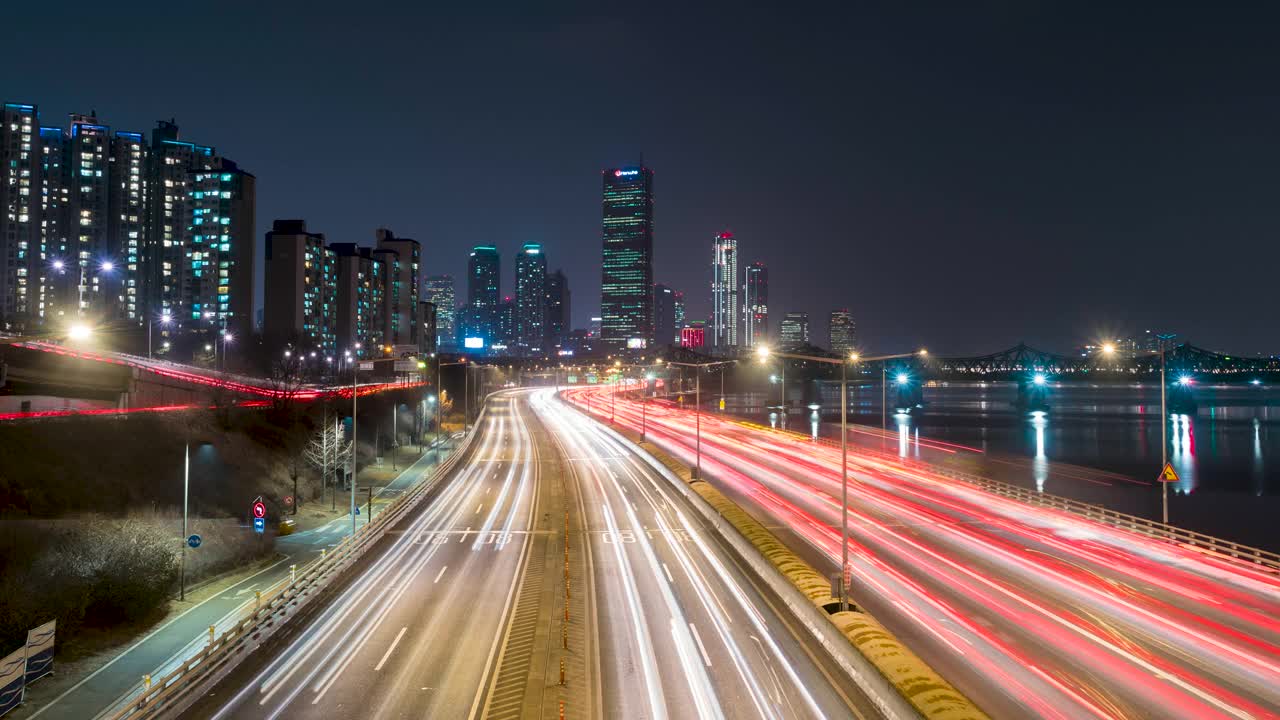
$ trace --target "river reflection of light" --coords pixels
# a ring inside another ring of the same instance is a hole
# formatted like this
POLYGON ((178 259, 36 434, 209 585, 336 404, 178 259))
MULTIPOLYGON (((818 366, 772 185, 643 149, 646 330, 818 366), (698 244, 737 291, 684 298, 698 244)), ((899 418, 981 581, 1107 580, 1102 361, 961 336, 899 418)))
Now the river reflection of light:
POLYGON ((909 414, 903 413, 896 413, 895 416, 897 423, 899 439, 899 453, 900 457, 907 457, 910 444, 911 419, 909 414))
POLYGON ((1045 429, 1047 425, 1047 414, 1042 411, 1035 411, 1031 413, 1036 445, 1035 456, 1033 460, 1033 471, 1037 492, 1044 492, 1044 487, 1048 474, 1048 462, 1045 450, 1045 429))
POLYGON ((1174 488, 1178 491, 1184 493, 1189 493, 1194 490, 1197 484, 1195 474, 1194 417, 1184 414, 1172 414, 1170 418, 1172 436, 1170 461, 1179 477, 1179 481, 1174 488))
POLYGON ((1265 479, 1263 459, 1261 439, 1260 435, 1261 423, 1259 419, 1255 417, 1253 420, 1253 441, 1252 464, 1253 476, 1255 480, 1255 490, 1257 495, 1261 496, 1265 489, 1265 479))

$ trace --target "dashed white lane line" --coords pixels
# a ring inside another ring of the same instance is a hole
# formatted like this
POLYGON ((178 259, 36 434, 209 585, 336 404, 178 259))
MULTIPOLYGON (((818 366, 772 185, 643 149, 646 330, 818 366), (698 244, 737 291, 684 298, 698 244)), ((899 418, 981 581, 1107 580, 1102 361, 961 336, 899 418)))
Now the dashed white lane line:
POLYGON ((391 644, 374 669, 376 672, 380 671, 397 645, 407 630, 407 627, 402 627, 391 644))
POLYGON ((446 564, 440 571, 433 582, 433 584, 438 583, 441 578, 447 569, 448 566, 446 564))
POLYGON ((674 584, 674 580, 672 575, 666 563, 662 563, 663 569, 667 577, 669 583, 674 584))
POLYGON ((694 623, 690 622, 689 625, 695 640, 698 646, 704 662, 707 667, 711 667, 712 663, 708 655, 702 640, 694 623))

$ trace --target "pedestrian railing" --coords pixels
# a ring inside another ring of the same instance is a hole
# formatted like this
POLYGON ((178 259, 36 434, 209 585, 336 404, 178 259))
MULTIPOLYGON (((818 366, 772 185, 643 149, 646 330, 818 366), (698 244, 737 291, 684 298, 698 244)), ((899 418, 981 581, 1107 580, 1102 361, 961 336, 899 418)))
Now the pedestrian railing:
POLYGON ((199 698, 197 691, 221 679, 254 650, 260 646, 379 541, 426 497, 466 454, 485 415, 483 409, 472 429, 445 461, 436 466, 429 478, 393 500, 374 520, 311 562, 299 568, 267 590, 256 593, 254 605, 244 617, 220 634, 211 625, 207 645, 162 678, 145 677, 141 691, 107 717, 113 720, 132 718, 173 717, 199 698))
MULTIPOLYGON (((863 447, 849 445, 850 454, 873 457, 885 463, 898 465, 908 469, 917 469, 966 483, 989 493, 1039 507, 1054 509, 1117 528, 1139 533, 1149 537, 1182 544, 1214 556, 1241 561, 1267 572, 1280 574, 1280 554, 1229 541, 1145 518, 1116 511, 1097 505, 1034 490, 935 464, 863 447)), ((751 428, 783 435, 835 448, 841 447, 839 441, 825 438, 817 438, 798 432, 770 427, 750 422, 739 422, 751 428)))

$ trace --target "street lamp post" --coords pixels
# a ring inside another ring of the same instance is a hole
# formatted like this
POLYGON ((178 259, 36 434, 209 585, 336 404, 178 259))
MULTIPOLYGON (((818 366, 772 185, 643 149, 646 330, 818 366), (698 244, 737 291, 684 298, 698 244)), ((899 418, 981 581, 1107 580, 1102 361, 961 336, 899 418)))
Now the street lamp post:
MULTIPOLYGON (((148 358, 151 359, 153 357, 152 332, 155 322, 154 320, 148 322, 148 358)), ((171 320, 171 315, 167 312, 162 315, 160 320, 161 324, 167 325, 171 320)))
POLYGON ((773 353, 767 346, 760 346, 757 353, 762 360, 767 359, 770 354, 775 354, 781 358, 789 358, 833 364, 839 364, 841 368, 841 501, 841 543, 842 547, 840 604, 842 611, 848 609, 848 605, 846 580, 849 570, 848 547, 849 539, 848 518, 847 415, 847 366, 850 361, 854 362, 882 360, 928 354, 923 350, 918 352, 861 359, 856 353, 846 358, 832 358, 780 352, 773 353))
POLYGON ((351 476, 350 483, 351 489, 350 498, 351 536, 353 540, 356 533, 356 484, 358 464, 358 444, 357 421, 358 395, 358 382, 359 360, 353 366, 352 401, 352 421, 353 432, 351 462, 351 476))
MULTIPOLYGON (((1158 350, 1148 352, 1158 353, 1160 357, 1160 392, 1161 414, 1161 474, 1168 463, 1167 448, 1167 434, 1168 420, 1167 409, 1166 342, 1171 336, 1157 335, 1158 345, 1158 350)), ((1169 521, 1168 506, 1168 483, 1162 480, 1160 483, 1162 488, 1162 522, 1167 525, 1169 521)), ((1117 351, 1112 343, 1107 343, 1102 346, 1103 355, 1112 355, 1117 351)))
POLYGON ((728 360, 724 361, 715 361, 703 363, 692 363, 668 362, 669 365, 695 368, 695 408, 696 430, 696 460, 692 475, 692 479, 700 479, 701 474, 700 469, 701 450, 700 433, 701 406, 700 399, 700 380, 703 369, 714 366, 736 363, 736 360, 728 360))
POLYGON ((187 539, 189 535, 188 528, 189 471, 190 442, 188 441, 184 446, 183 520, 182 549, 180 564, 180 600, 185 601, 185 560, 187 545, 187 539))

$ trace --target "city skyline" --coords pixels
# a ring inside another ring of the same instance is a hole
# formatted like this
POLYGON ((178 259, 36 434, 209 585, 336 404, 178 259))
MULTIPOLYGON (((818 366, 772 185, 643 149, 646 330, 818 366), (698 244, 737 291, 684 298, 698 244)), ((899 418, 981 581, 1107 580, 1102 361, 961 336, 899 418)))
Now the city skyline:
MULTIPOLYGON (((1170 326, 1198 345, 1247 354, 1280 352, 1272 333, 1257 324, 1218 320, 1237 306, 1276 311, 1266 269, 1276 264, 1275 219, 1267 208, 1274 183, 1260 170, 1280 162, 1280 148, 1270 141, 1277 108, 1252 98, 1276 63, 1264 53, 1274 11, 1169 10, 1154 23, 1136 8, 1120 9, 1100 24, 1096 8, 964 12, 950 7, 920 18, 903 8, 835 10, 826 26, 755 10, 729 19, 695 11, 674 31, 663 11, 636 17, 617 10, 542 16, 508 7, 502 21, 464 9, 452 11, 431 44, 396 43, 353 64, 327 56, 304 63, 267 43, 252 43, 217 67, 177 63, 136 86, 78 71, 102 58, 139 65, 182 46, 163 33, 125 45, 130 19, 113 15, 75 23, 77 35, 49 36, 35 5, 19 4, 10 16, 15 63, 0 70, 0 93, 6 101, 38 103, 48 126, 92 109, 115 127, 144 131, 158 118, 178 117, 185 135, 215 144, 259 176, 258 240, 277 218, 305 218, 336 241, 365 241, 378 225, 397 227, 424 243, 423 272, 463 277, 468 247, 497 241, 505 254, 526 241, 544 244, 575 282, 574 327, 586 327, 597 295, 598 171, 644 158, 661 178, 653 279, 688 292, 689 317, 710 318, 709 298, 703 298, 706 236, 728 224, 770 269, 774 313, 798 309, 820 318, 835 307, 850 307, 867 349, 891 351, 926 343, 953 352, 983 352, 1020 341, 1061 350, 1102 337, 1170 326), (369 110, 359 123, 383 129, 364 149, 328 146, 339 123, 296 124, 298 113, 326 114, 318 100, 277 91, 292 86, 345 88, 369 110), (610 45, 659 40, 672 51, 612 82, 591 61, 607 37, 610 45), (747 46, 768 36, 770 50, 735 60, 705 55, 698 40, 710 30, 747 46), (529 61, 518 68, 478 50, 499 40, 529 61), (399 91, 421 75, 438 84, 430 102, 399 91), (866 28, 857 53, 843 53, 837 28, 866 28), (629 107, 636 87, 663 99, 632 113, 599 111, 629 107), (1086 64, 1076 63, 1079 29, 1096 28, 1086 64), (1241 265, 1231 253, 1198 252, 1209 244, 1247 249, 1253 261, 1241 265), (151 87, 185 88, 216 84, 219 94, 173 91, 158 101, 151 87), (493 219, 484 197, 504 197, 510 215, 493 219), (404 146, 405 118, 415 118, 422 143, 404 146), (725 107, 762 108, 722 127, 725 107), (1134 57, 1129 33, 1142 33, 1148 54, 1134 57), (849 87, 839 98, 818 91, 838 78, 849 87), (539 110, 521 119, 503 109, 523 103, 539 110), (1195 282, 1196 292, 1172 293, 1152 289, 1195 282), (389 169, 379 165, 392 151, 404 157, 389 169), (800 134, 789 123, 800 116, 811 124, 800 134), (1022 298, 1016 311, 1002 309, 1009 296, 1022 298), (955 273, 966 288, 954 302, 955 273)), ((171 8, 171 22, 208 21, 211 33, 252 26, 345 47, 352 25, 322 8, 301 18, 274 9, 250 23, 234 8, 212 19, 190 8, 171 8)), ((391 34, 411 36, 422 11, 413 9, 391 34)))

